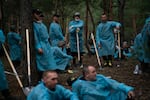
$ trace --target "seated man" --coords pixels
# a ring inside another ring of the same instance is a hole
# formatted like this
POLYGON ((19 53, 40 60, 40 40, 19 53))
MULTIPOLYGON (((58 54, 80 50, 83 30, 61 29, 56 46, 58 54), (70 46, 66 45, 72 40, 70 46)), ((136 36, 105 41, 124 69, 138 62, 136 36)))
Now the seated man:
POLYGON ((33 89, 29 94, 27 98, 27 100, 78 100, 78 99, 75 94, 70 91, 71 90, 66 89, 62 86, 57 84, 58 82, 58 74, 54 71, 52 71, 48 70, 50 71, 45 71, 43 74, 43 78, 41 83, 39 84, 34 88, 33 89))
POLYGON ((123 42, 122 51, 123 57, 121 58, 130 58, 132 56, 131 49, 130 47, 129 49, 128 42, 126 41, 123 42))
POLYGON ((70 66, 70 61, 73 59, 72 56, 69 55, 65 53, 58 47, 52 47, 51 50, 53 54, 54 59, 56 63, 56 67, 55 68, 59 70, 66 70, 68 66, 69 68, 70 66))
POLYGON ((133 91, 133 88, 122 83, 120 83, 114 80, 108 78, 102 75, 97 74, 96 71, 95 67, 91 66, 90 66, 85 67, 84 65, 83 70, 83 76, 82 76, 75 81, 72 86, 72 88, 73 92, 77 93, 78 96, 80 100, 126 100, 128 98, 132 99, 134 95, 133 91))

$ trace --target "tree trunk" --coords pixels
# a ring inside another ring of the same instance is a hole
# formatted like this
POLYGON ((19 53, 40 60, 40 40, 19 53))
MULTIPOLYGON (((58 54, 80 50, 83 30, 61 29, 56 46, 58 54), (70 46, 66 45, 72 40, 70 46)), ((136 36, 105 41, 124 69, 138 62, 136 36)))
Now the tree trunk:
MULTIPOLYGON (((30 56, 31 60, 31 65, 30 65, 32 69, 30 70, 35 73, 35 54, 34 50, 35 52, 34 47, 34 36, 32 30, 32 5, 31 0, 20 0, 20 20, 21 28, 22 44, 22 49, 23 55, 21 63, 21 68, 22 66, 24 76, 27 76, 27 57, 26 48, 27 50, 26 45, 26 29, 29 29, 29 40, 30 50, 30 54, 32 54, 32 56, 30 56)), ((24 78, 23 80, 25 80, 24 83, 26 86, 27 84, 27 79, 29 78, 25 77, 24 78)))
POLYGON ((121 43, 123 39, 124 41, 124 9, 126 0, 118 0, 118 17, 122 27, 121 28, 121 43))
POLYGON ((113 9, 112 4, 113 6, 113 1, 111 0, 109 0, 109 20, 112 20, 113 18, 113 9))
POLYGON ((2 0, 0 0, 0 29, 2 25, 2 0))
POLYGON ((88 4, 89 6, 88 2, 89 4, 88 0, 86 0, 86 15, 85 19, 86 17, 85 22, 85 45, 88 51, 88 54, 90 52, 88 44, 88 14, 89 16, 88 11, 88 4))
POLYGON ((85 31, 85 35, 86 33, 85 38, 85 44, 88 51, 89 53, 90 51, 90 49, 88 44, 88 40, 90 33, 89 35, 88 24, 89 16, 90 14, 90 18, 93 26, 92 32, 95 33, 95 25, 94 21, 91 10, 90 11, 89 2, 90 1, 86 0, 86 18, 85 31))
POLYGON ((55 0, 55 13, 58 13, 58 0, 55 0))
POLYGON ((64 12, 64 8, 63 1, 61 0, 60 3, 61 8, 60 6, 61 19, 61 23, 63 34, 64 36, 65 34, 64 35, 65 29, 65 23, 64 12))
POLYGON ((89 3, 88 5, 88 12, 89 12, 92 23, 93 27, 92 32, 95 33, 95 24, 93 16, 91 10, 89 6, 89 3))
MULTIPOLYGON (((4 28, 4 21, 3 21, 3 3, 4 1, 3 0, 0 0, 0 28, 2 28, 2 29, 4 28)), ((4 31, 4 30, 3 31, 4 31)))
POLYGON ((105 14, 109 14, 107 12, 107 0, 103 0, 103 11, 105 14))
POLYGON ((133 33, 134 38, 137 34, 137 30, 136 21, 136 15, 133 15, 132 17, 133 29, 134 32, 133 33))

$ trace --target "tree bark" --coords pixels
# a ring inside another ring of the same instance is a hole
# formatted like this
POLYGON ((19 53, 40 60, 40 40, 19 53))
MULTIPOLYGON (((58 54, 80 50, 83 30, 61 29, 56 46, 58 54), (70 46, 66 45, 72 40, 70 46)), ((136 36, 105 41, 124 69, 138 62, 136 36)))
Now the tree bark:
MULTIPOLYGON (((22 66, 24 76, 27 76, 27 57, 26 48, 27 50, 26 45, 26 29, 29 29, 29 40, 30 50, 30 54, 32 54, 32 56, 30 56, 31 60, 31 65, 30 65, 32 69, 31 70, 33 73, 35 70, 35 54, 34 50, 35 52, 34 47, 34 37, 32 29, 32 3, 31 1, 33 0, 20 0, 20 6, 21 4, 20 8, 21 6, 20 11, 20 22, 21 28, 22 44, 22 50, 23 54, 21 62, 21 68, 22 66)), ((25 77, 24 78, 24 83, 26 86, 28 81, 27 79, 29 78, 25 77)))
POLYGON ((86 15, 85 19, 86 17, 85 22, 85 45, 88 51, 89 54, 90 50, 88 44, 88 35, 89 37, 88 32, 88 15, 89 15, 88 11, 88 7, 89 3, 88 0, 86 0, 86 15))
POLYGON ((132 17, 133 29, 133 36, 135 37, 137 34, 137 30, 136 19, 136 15, 133 15, 132 17))
POLYGON ((124 9, 126 1, 127 0, 118 0, 118 17, 122 27, 121 28, 121 41, 124 40, 124 9))
POLYGON ((113 6, 113 1, 111 0, 109 0, 109 20, 112 20, 113 18, 113 9, 112 4, 113 6))
POLYGON ((103 11, 105 14, 109 14, 107 12, 107 0, 103 0, 103 11))
MULTIPOLYGON (((3 0, 0 0, 0 28, 2 28, 2 29, 4 28, 4 21, 3 21, 3 3, 4 1, 3 0)), ((4 30, 3 31, 4 31, 4 30)))
POLYGON ((92 23, 93 27, 92 32, 95 33, 95 24, 93 16, 91 10, 89 6, 89 3, 88 6, 88 10, 92 23))

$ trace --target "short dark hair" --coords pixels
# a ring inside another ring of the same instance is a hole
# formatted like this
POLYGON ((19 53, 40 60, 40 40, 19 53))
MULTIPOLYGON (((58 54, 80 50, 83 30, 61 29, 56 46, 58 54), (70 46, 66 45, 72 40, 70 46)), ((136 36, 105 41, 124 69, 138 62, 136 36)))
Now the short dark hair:
POLYGON ((89 65, 84 65, 82 71, 83 76, 85 76, 88 72, 89 74, 89 68, 88 70, 89 65))
POLYGON ((10 31, 15 32, 16 30, 16 26, 15 25, 11 25, 10 27, 10 31))
POLYGON ((107 15, 104 11, 101 15, 101 16, 106 15, 107 17, 107 15))
POLYGON ((58 14, 54 14, 53 17, 60 17, 60 15, 58 14))
POLYGON ((56 71, 52 70, 47 70, 43 72, 42 78, 46 77, 48 73, 58 73, 56 71))

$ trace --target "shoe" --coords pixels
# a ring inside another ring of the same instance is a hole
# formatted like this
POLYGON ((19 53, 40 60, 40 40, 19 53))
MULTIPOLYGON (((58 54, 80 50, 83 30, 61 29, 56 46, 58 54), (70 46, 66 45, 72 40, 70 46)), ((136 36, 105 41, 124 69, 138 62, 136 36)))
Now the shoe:
POLYGON ((104 67, 107 67, 107 62, 104 62, 104 67))
POLYGON ((108 63, 109 68, 110 67, 112 67, 112 62, 110 60, 108 63))
POLYGON ((83 63, 82 65, 80 65, 81 70, 83 67, 83 63))
POLYGON ((139 75, 139 66, 137 64, 135 67, 135 71, 134 69, 133 74, 137 75, 138 73, 139 75))
POLYGON ((73 74, 73 70, 68 70, 66 71, 70 74, 73 74))

